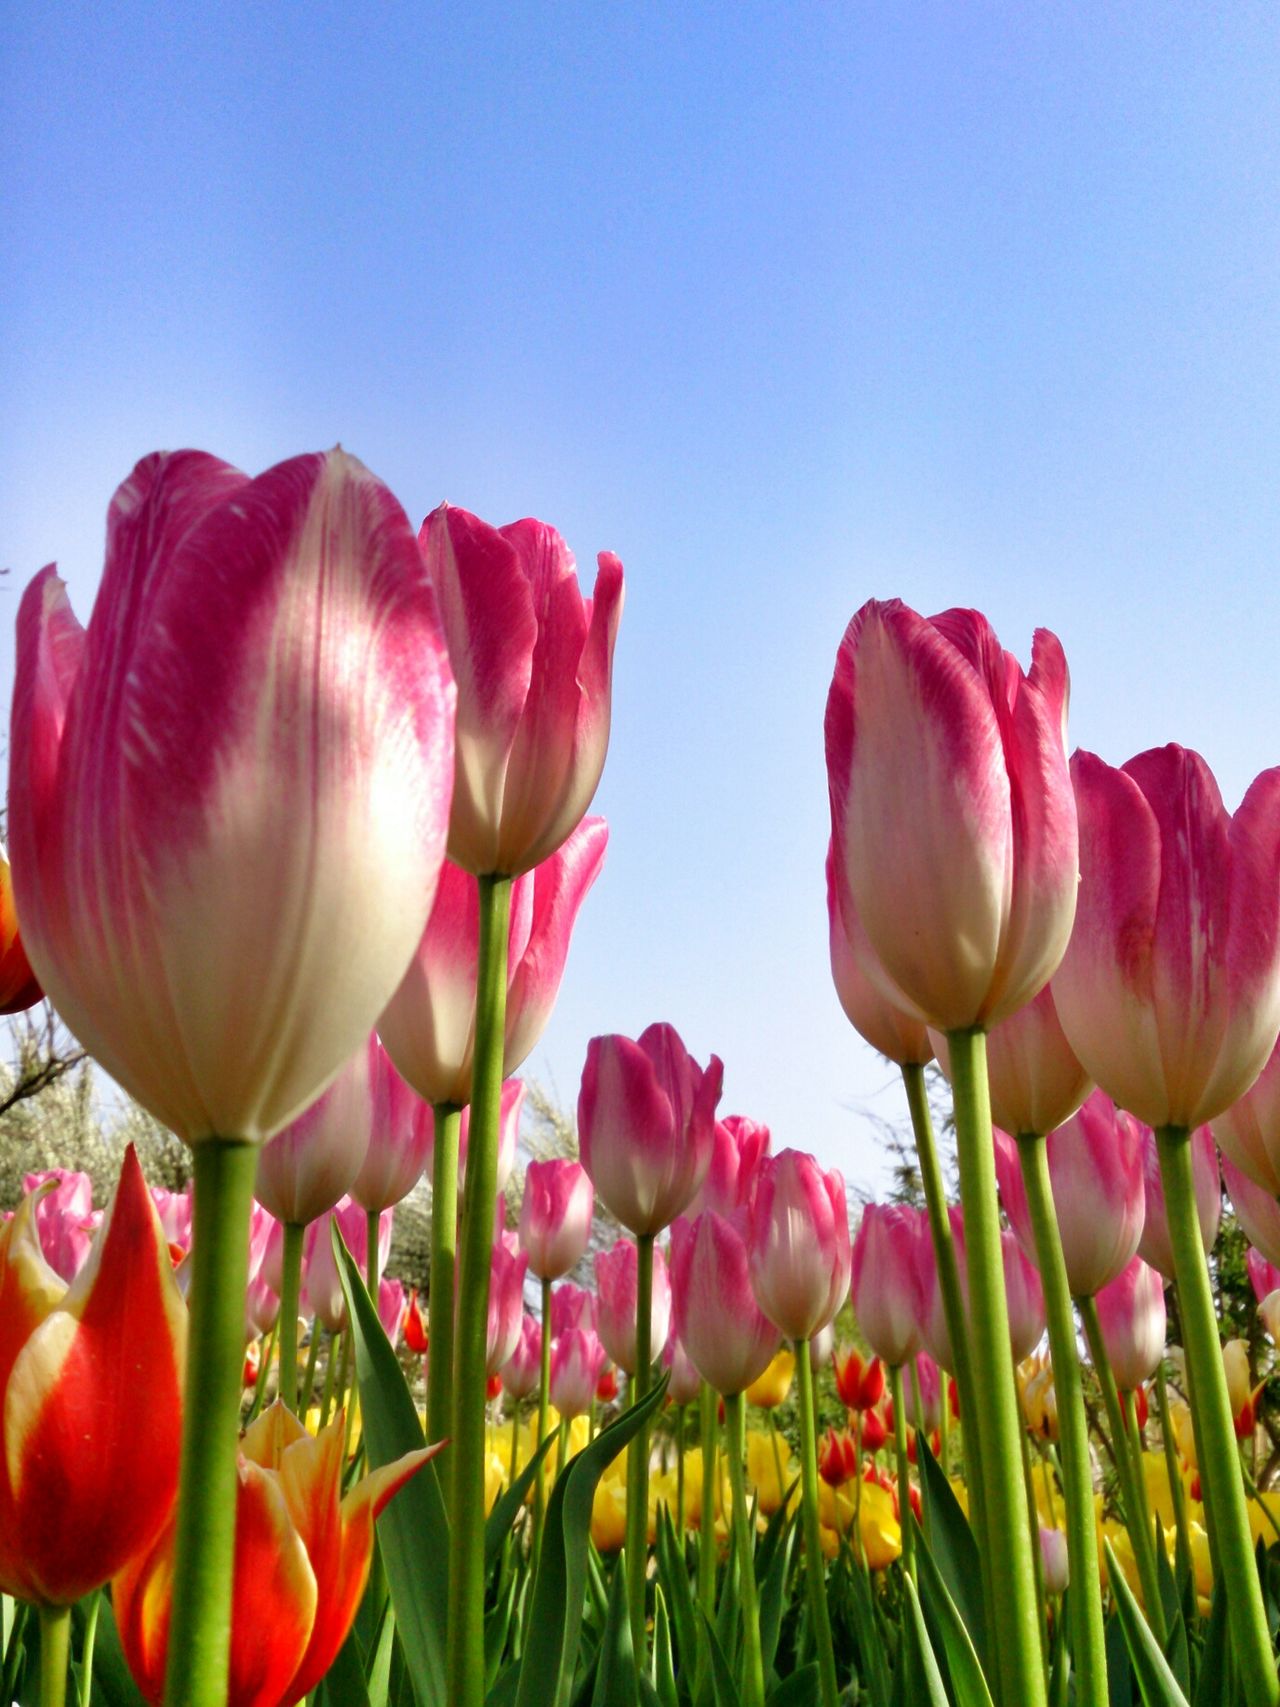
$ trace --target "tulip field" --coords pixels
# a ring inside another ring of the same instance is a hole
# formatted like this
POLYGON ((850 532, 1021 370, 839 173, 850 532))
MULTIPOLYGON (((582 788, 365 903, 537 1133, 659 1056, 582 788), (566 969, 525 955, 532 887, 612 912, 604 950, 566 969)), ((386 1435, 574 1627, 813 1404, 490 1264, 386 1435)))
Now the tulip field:
POLYGON ((831 839, 812 850, 815 898, 825 874, 833 1003, 901 1079, 902 1145, 892 1200, 867 1202, 809 1153, 727 1104, 734 1063, 694 1059, 672 1023, 592 1037, 554 1143, 531 1145, 525 1063, 549 1021, 610 835, 591 808, 606 760, 625 571, 604 552, 588 599, 561 535, 534 519, 498 528, 444 504, 415 531, 388 487, 339 449, 248 475, 198 451, 146 457, 111 501, 104 575, 86 628, 51 565, 22 594, 9 744, 8 863, 0 863, 0 1011, 17 1016, 43 1002, 155 1133, 181 1146, 183 1186, 147 1175, 148 1145, 118 1144, 107 1191, 68 1154, 27 1170, 19 1137, 0 1160, 24 1176, 0 1224, 0 1707, 876 1707, 1276 1707, 1280 1586, 1280 1004, 1280 768, 1263 773, 1231 815, 1203 758, 1172 745, 1114 764, 1067 745, 1068 667, 1059 638, 1037 630, 1025 670, 980 613, 869 600, 836 635, 824 731, 831 839), (419 1214, 421 1262, 392 1241, 419 1214))

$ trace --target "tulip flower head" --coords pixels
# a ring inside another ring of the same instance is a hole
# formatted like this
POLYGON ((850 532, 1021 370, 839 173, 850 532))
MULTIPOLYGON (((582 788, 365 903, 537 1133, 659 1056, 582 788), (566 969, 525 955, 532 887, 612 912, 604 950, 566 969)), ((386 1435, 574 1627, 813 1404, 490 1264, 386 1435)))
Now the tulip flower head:
POLYGON ((1238 1439, 1251 1440, 1255 1430, 1257 1401, 1266 1380, 1254 1386, 1251 1377, 1248 1342, 1235 1337, 1223 1345, 1222 1355, 1228 1395, 1232 1415, 1234 1431, 1238 1439))
MULTIPOLYGON (((636 1342, 638 1290, 638 1257, 636 1245, 629 1239, 618 1239, 609 1251, 597 1252, 594 1261, 598 1300, 598 1332, 609 1358, 633 1377, 636 1373, 636 1342)), ((666 1263, 660 1250, 654 1249, 651 1306, 650 1346, 655 1361, 666 1342, 671 1322, 671 1285, 666 1263)))
POLYGON ((513 1354, 520 1341, 524 1319, 523 1289, 528 1260, 523 1252, 511 1250, 504 1241, 500 1240, 492 1247, 488 1313, 486 1369, 489 1376, 496 1376, 513 1354))
POLYGON ((879 966, 873 976, 864 968, 876 959, 848 891, 841 895, 836 879, 834 843, 829 841, 826 864, 830 964, 835 989, 846 1016, 865 1041, 898 1065, 924 1065, 933 1058, 934 1045, 923 1022, 887 998, 884 992, 891 982, 879 966))
MULTIPOLYGON (((1071 1048, 1059 1021, 1051 984, 1047 985, 1028 1003, 993 1026, 987 1033, 988 1083, 993 1124, 1014 1136, 1045 1135, 1070 1119, 1092 1089, 1090 1078, 1071 1048)), ((941 1066, 950 1083, 950 1053, 945 1034, 932 1030, 929 1037, 941 1066)))
POLYGON ((833 1361, 837 1394, 847 1409, 854 1412, 869 1411, 879 1404, 885 1392, 884 1367, 879 1357, 866 1358, 855 1348, 846 1348, 836 1355, 833 1361))
POLYGON ((1061 1595, 1067 1588, 1070 1577, 1067 1538, 1064 1532, 1056 1528, 1040 1526, 1039 1537, 1045 1590, 1048 1594, 1061 1595))
POLYGON ((771 1136, 769 1128, 744 1116, 729 1115, 715 1122, 711 1161, 705 1179, 690 1208, 691 1215, 709 1207, 722 1214, 729 1214, 750 1204, 761 1164, 770 1152, 771 1136))
POLYGON ((575 1326, 597 1331, 599 1308, 596 1294, 571 1282, 564 1282, 553 1288, 551 1299, 551 1332, 554 1339, 575 1326))
POLYGON ((596 1388, 605 1360, 605 1349, 595 1334, 583 1329, 571 1329, 553 1341, 551 1352, 550 1383, 550 1401, 563 1419, 588 1414, 596 1392, 596 1388))
MULTIPOLYGON (((368 1248, 368 1226, 366 1212, 349 1198, 344 1198, 330 1211, 310 1224, 304 1247, 303 1307, 333 1333, 344 1331, 347 1325, 347 1310, 332 1247, 331 1222, 337 1225, 347 1249, 362 1273, 366 1267, 368 1248)), ((379 1219, 378 1244, 378 1272, 384 1268, 390 1252, 394 1213, 387 1209, 379 1219)))
POLYGON ((1280 1044, 1279 1040, 1260 1075, 1250 1089, 1210 1123, 1214 1136, 1224 1155, 1257 1184, 1276 1196, 1280 1196, 1280 1044))
POLYGON ((1259 1304, 1274 1291, 1280 1288, 1280 1267, 1272 1263, 1258 1250, 1251 1245, 1246 1252, 1246 1268, 1256 1299, 1259 1304))
POLYGON ((18 1013, 32 1007, 42 999, 43 991, 33 973, 19 933, 10 866, 2 844, 0 846, 0 1014, 18 1013))
MULTIPOLYGON (((1139 1255, 1167 1279, 1175 1279, 1172 1243, 1168 1226, 1164 1192, 1155 1135, 1148 1127, 1141 1127, 1145 1184, 1145 1209, 1142 1235, 1138 1245, 1139 1255)), ((1221 1192, 1217 1151, 1209 1125, 1204 1125, 1191 1132, 1190 1147, 1195 1198, 1202 1243, 1207 1255, 1216 1241, 1221 1215, 1221 1192)))
POLYGON ((760 1307, 786 1338, 804 1341, 832 1321, 849 1291, 851 1251, 844 1181, 838 1171, 824 1173, 811 1155, 788 1149, 763 1163, 751 1208, 749 1246, 751 1281, 760 1307))
POLYGON ((529 1258, 530 1270, 541 1279, 556 1280, 569 1272, 582 1258, 589 1240, 594 1209, 594 1192, 590 1179, 580 1163, 563 1157, 531 1162, 526 1172, 519 1227, 520 1241, 529 1258))
POLYGON ((795 1370, 795 1356, 791 1349, 784 1345, 774 1356, 765 1370, 746 1390, 746 1398, 748 1403, 767 1410, 775 1408, 785 1402, 791 1388, 795 1370))
POLYGON ((416 1355, 423 1356, 427 1353, 429 1344, 428 1327, 421 1308, 417 1289, 412 1289, 405 1308, 401 1331, 406 1347, 416 1355))
MULTIPOLYGON (((507 1079, 501 1084, 496 1185, 499 1196, 504 1192, 514 1167, 522 1113, 527 1088, 523 1080, 507 1079)), ((462 1109, 459 1127, 459 1193, 463 1191, 465 1185, 470 1123, 470 1105, 462 1109)))
POLYGON ((1275 1196, 1257 1184, 1233 1164, 1226 1154, 1222 1158, 1222 1172, 1233 1209, 1246 1236, 1268 1262, 1280 1264, 1280 1203, 1275 1196))
POLYGON ((765 1371, 778 1347, 779 1331, 758 1306, 750 1281, 743 1217, 727 1218, 706 1210, 692 1223, 680 1219, 672 1228, 672 1284, 677 1332, 699 1374, 719 1393, 730 1396, 748 1389, 765 1371))
POLYGON ((926 1353, 922 1352, 905 1366, 903 1374, 904 1404, 909 1426, 914 1429, 916 1422, 916 1372, 918 1368, 922 1415, 925 1431, 931 1433, 939 1428, 942 1416, 942 1397, 940 1372, 937 1363, 926 1353))
POLYGON ((372 1111, 369 1074, 369 1051, 367 1042, 351 1057, 326 1092, 259 1151, 255 1192, 258 1200, 277 1220, 305 1226, 332 1208, 347 1195, 366 1158, 371 1133, 372 1111))
POLYGON ((431 1162, 434 1143, 434 1119, 431 1107, 400 1076, 380 1040, 372 1034, 366 1050, 370 1115, 368 1148, 363 1162, 350 1188, 350 1196, 368 1212, 380 1212, 400 1202, 411 1191, 431 1162))
POLYGON ((871 1204, 866 1205, 851 1251, 851 1295, 859 1329, 875 1353, 891 1366, 903 1366, 918 1350, 921 1309, 919 1268, 915 1246, 921 1230, 917 1214, 907 1206, 871 1204))
POLYGON ((669 1332, 663 1354, 663 1363, 669 1373, 668 1401, 677 1406, 691 1403, 698 1398, 701 1387, 701 1376, 682 1345, 673 1323, 669 1332))
POLYGON ((838 1488, 853 1480, 858 1473, 858 1455, 854 1440, 847 1431, 838 1431, 829 1427, 819 1449, 818 1470, 822 1479, 829 1487, 838 1488))
POLYGON ((1162 1274, 1136 1256, 1121 1275, 1097 1294, 1096 1305, 1105 1348, 1118 1388, 1123 1392, 1134 1391, 1152 1377, 1164 1354, 1167 1321, 1162 1274))
POLYGON ((24 1192, 32 1199, 34 1220, 44 1258, 63 1280, 70 1283, 87 1261, 100 1218, 95 1216, 92 1207, 92 1181, 87 1173, 56 1169, 27 1173, 24 1177, 24 1192))
POLYGON ((530 1313, 525 1312, 522 1318, 520 1336, 510 1356, 500 1371, 503 1387, 509 1397, 518 1402, 528 1397, 537 1390, 540 1378, 541 1350, 541 1325, 530 1313))

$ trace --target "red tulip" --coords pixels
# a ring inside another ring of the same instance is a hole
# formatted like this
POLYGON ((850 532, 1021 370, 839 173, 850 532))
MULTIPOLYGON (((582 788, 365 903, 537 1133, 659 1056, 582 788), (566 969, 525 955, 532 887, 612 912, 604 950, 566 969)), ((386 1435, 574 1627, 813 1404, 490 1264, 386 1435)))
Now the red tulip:
POLYGON ((428 1328, 422 1312, 417 1290, 413 1289, 410 1294, 404 1313, 402 1331, 405 1343, 409 1350, 419 1356, 425 1355, 429 1347, 428 1328))
POLYGON ((761 1308, 788 1340, 807 1340, 833 1320, 850 1290, 851 1249, 844 1183, 839 1171, 822 1172, 813 1156, 792 1149, 763 1162, 751 1207, 748 1251, 752 1285, 761 1308))
POLYGON ((921 1311, 919 1272, 915 1246, 921 1230, 917 1214, 907 1206, 867 1204, 851 1249, 851 1295, 858 1326, 876 1355, 892 1366, 902 1366, 918 1351, 921 1311))
POLYGON ((838 1396, 848 1410, 856 1412, 870 1411, 879 1403, 885 1392, 885 1380, 883 1364, 878 1356, 865 1361, 860 1351, 849 1347, 834 1358, 835 1382, 838 1396))
POLYGON ((519 1228, 520 1241, 528 1256, 531 1271, 541 1279, 555 1280, 569 1272, 583 1256, 590 1236, 594 1206, 594 1190, 582 1164, 562 1157, 530 1162, 526 1172, 519 1228))
POLYGON ((654 1024, 635 1041, 616 1035, 595 1037, 589 1043, 578 1106, 580 1157, 601 1202, 631 1233, 656 1235, 689 1207, 708 1172, 714 1141, 714 1113, 721 1091, 723 1064, 713 1054, 705 1070, 699 1068, 670 1024, 654 1024))
POLYGON ((102 1584, 134 1554, 150 1545, 168 1518, 177 1491, 186 1312, 174 1280, 169 1254, 132 1145, 128 1147, 116 1191, 89 1259, 69 1288, 45 1262, 35 1234, 33 1197, 25 1197, 0 1237, 0 1591, 22 1599, 67 1606, 102 1584))
POLYGON ((858 1424, 860 1428, 862 1450, 873 1457, 884 1446, 888 1436, 886 1422, 878 1410, 872 1409, 858 1413, 858 1424))
POLYGON ((672 1228, 672 1278, 676 1331, 698 1373, 720 1394, 732 1396, 745 1390, 762 1374, 779 1346, 779 1332, 759 1308, 749 1279, 747 1247, 741 1217, 727 1218, 706 1210, 692 1223, 680 1219, 672 1228))
POLYGON ((1096 1305, 1105 1349, 1120 1391, 1134 1391, 1153 1375, 1165 1352, 1166 1314, 1162 1276, 1139 1257, 1135 1257, 1119 1277, 1097 1293, 1096 1305))
MULTIPOLYGON (((1169 1280, 1175 1279, 1172 1245, 1168 1227, 1164 1190, 1154 1132, 1140 1125, 1145 1183, 1145 1208, 1143 1228, 1138 1250, 1143 1259, 1169 1280)), ((1217 1153, 1210 1128, 1205 1124, 1191 1134, 1190 1149, 1197 1213, 1203 1247, 1207 1255, 1216 1241, 1221 1215, 1221 1192, 1217 1153)))
POLYGON ((19 932, 9 861, 0 845, 0 1014, 14 1014, 30 1008, 42 999, 43 992, 31 969, 19 932))
MULTIPOLYGON (((402 1485, 438 1451, 443 1442, 407 1455, 363 1478, 342 1498, 344 1420, 341 1413, 316 1439, 277 1401, 247 1431, 240 1448, 228 1707, 290 1707, 308 1693, 330 1668, 348 1634, 366 1585, 374 1541, 374 1519, 402 1485)), ((112 1600, 125 1658, 144 1698, 155 1707, 163 1700, 174 1560, 175 1526, 172 1522, 154 1546, 133 1556, 113 1582, 112 1600)))
POLYGON ((1037 630, 1030 673, 1025 675, 978 612, 953 610, 927 620, 900 603, 872 601, 855 614, 840 647, 826 711, 826 743, 837 888, 846 925, 856 912, 875 957, 863 970, 886 980, 885 997, 942 1030, 992 1025, 1028 1002, 1054 973, 1070 936, 1077 885, 1076 814, 1063 745, 1068 681, 1062 650, 1054 635, 1037 630))
MULTIPOLYGON (((1059 1022, 1051 985, 1046 985, 1032 1001, 994 1026, 986 1036, 992 1123, 1013 1136, 1044 1135, 1062 1125, 1079 1109, 1093 1086, 1070 1046, 1059 1022)), ((941 1067, 950 1081, 950 1056, 945 1034, 934 1031, 929 1034, 941 1067)))
POLYGON ((829 1427, 818 1452, 818 1471, 824 1481, 832 1488, 839 1488, 855 1478, 858 1473, 858 1459, 854 1439, 845 1431, 838 1432, 829 1427))
POLYGON ((619 1385, 616 1368, 608 1365, 602 1372, 596 1384, 596 1402, 603 1404, 609 1404, 618 1397, 619 1385))
MULTIPOLYGON (((630 1375, 635 1376, 638 1285, 638 1257, 636 1244, 624 1238, 616 1241, 609 1250, 596 1253, 594 1262, 598 1299, 598 1333, 609 1357, 630 1375)), ((653 1359, 657 1358, 667 1338, 671 1317, 671 1286, 666 1263, 660 1250, 654 1249, 653 1254, 650 1343, 653 1359)))
POLYGON ((1116 1101, 1152 1127, 1195 1127, 1223 1113, 1249 1089, 1268 1059, 1280 1030, 1280 767, 1255 780, 1234 818, 1226 812, 1212 774, 1200 756, 1174 745, 1140 754, 1117 771, 1084 751, 1071 764, 1080 816, 1081 882, 1077 926, 1054 989, 1063 1027, 1086 1069, 1116 1101))

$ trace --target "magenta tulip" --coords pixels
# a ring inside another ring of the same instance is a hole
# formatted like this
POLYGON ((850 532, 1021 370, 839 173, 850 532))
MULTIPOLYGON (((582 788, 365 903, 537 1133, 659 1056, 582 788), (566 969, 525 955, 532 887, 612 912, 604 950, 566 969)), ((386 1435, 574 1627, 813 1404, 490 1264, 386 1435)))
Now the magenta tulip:
POLYGON ((369 1142, 364 1161, 349 1191, 353 1199, 369 1212, 379 1212, 400 1202, 412 1190, 430 1163, 434 1139, 433 1109, 402 1079, 376 1034, 369 1041, 367 1057, 370 1110, 369 1142))
POLYGON ((847 888, 841 899, 836 880, 834 845, 829 840, 826 865, 830 965, 835 990, 848 1020, 868 1044, 899 1065, 926 1065, 934 1056, 934 1047, 924 1023, 883 994, 890 981, 879 964, 872 975, 865 968, 876 959, 847 888))
POLYGON ((1229 1157, 1237 1168, 1274 1195, 1280 1195, 1280 1046, 1278 1042, 1257 1080, 1246 1093, 1210 1122, 1213 1134, 1225 1157, 1229 1157))
POLYGON ((931 1433, 940 1426, 943 1406, 942 1380, 938 1364, 926 1352, 922 1352, 905 1366, 903 1373, 904 1407, 909 1427, 914 1428, 916 1423, 916 1385, 915 1374, 918 1367, 922 1419, 925 1432, 931 1433))
MULTIPOLYGON (((633 1241, 621 1237, 608 1251, 597 1252, 594 1261, 598 1300, 598 1332, 608 1356, 630 1375, 636 1376, 636 1325, 638 1278, 637 1247, 633 1241)), ((660 1250, 653 1251, 650 1342, 655 1356, 665 1343, 670 1326, 672 1306, 671 1286, 666 1263, 660 1250)))
MULTIPOLYGON (((988 1079, 993 1124, 1014 1136, 1043 1135, 1064 1124, 1081 1105, 1091 1089, 1091 1081, 1069 1045, 1058 1018, 1051 985, 1046 985, 1032 1001, 994 1026, 987 1034, 988 1079)), ((943 1071, 950 1079, 950 1057, 945 1035, 932 1030, 929 1035, 943 1071)))
POLYGON ((510 1356, 499 1372, 505 1393, 517 1402, 528 1397, 539 1388, 541 1353, 541 1327, 536 1318, 526 1311, 522 1317, 520 1335, 510 1356))
POLYGON ((1268 1262, 1280 1265, 1280 1203, 1274 1195, 1258 1185, 1224 1155, 1222 1162, 1222 1173, 1235 1214, 1248 1240, 1268 1262))
POLYGON ((595 1334, 585 1329, 571 1329, 553 1341, 550 1359, 550 1400, 559 1415, 567 1419, 586 1414, 594 1401, 597 1383, 605 1361, 605 1349, 595 1334))
POLYGON ((856 912, 875 957, 863 970, 888 979, 883 995, 940 1029, 988 1027, 1027 1003, 1055 972, 1071 931, 1077 884, 1076 814, 1064 748, 1068 675, 1061 647, 1052 633, 1037 630, 1027 676, 977 611, 952 610, 927 620, 900 603, 870 601, 855 615, 840 646, 826 713, 826 744, 837 888, 846 925, 856 912))
MULTIPOLYGON (((500 1099, 497 1168, 497 1190, 500 1202, 514 1167, 519 1137, 520 1124, 527 1087, 520 1079, 507 1079, 502 1083, 500 1099)), ((465 1185, 470 1122, 470 1105, 462 1110, 459 1126, 459 1193, 465 1185)))
POLYGON ((690 1207, 690 1215, 710 1207, 722 1214, 729 1214, 748 1205, 753 1194, 760 1167, 770 1150, 771 1134, 767 1126, 740 1115, 729 1115, 715 1122, 711 1161, 705 1178, 690 1207))
POLYGON ((1001 1240, 1012 1354, 1015 1365, 1030 1356, 1045 1335, 1046 1315, 1040 1275, 1033 1262, 1024 1253, 1012 1231, 1003 1230, 1001 1240))
POLYGON ((458 691, 456 776, 449 833, 449 857, 471 873, 518 875, 552 856, 577 826, 591 803, 603 769, 610 729, 612 656, 623 602, 623 565, 612 553, 600 553, 594 598, 582 599, 573 558, 556 530, 530 518, 496 529, 463 509, 443 504, 424 522, 419 541, 437 595, 458 691))
POLYGON ((280 1221, 305 1226, 347 1196, 367 1156, 372 1122, 369 1070, 369 1048, 367 1042, 353 1055, 325 1093, 259 1150, 255 1194, 260 1204, 280 1221))
POLYGON ((523 1289, 529 1258, 521 1251, 512 1249, 505 1240, 499 1239, 492 1246, 488 1315, 486 1371, 489 1376, 497 1375, 513 1354, 522 1334, 524 1311, 523 1289))
POLYGON ((405 1294, 402 1282, 383 1276, 379 1282, 378 1313, 380 1324, 393 1348, 399 1344, 402 1332, 405 1307, 405 1294))
MULTIPOLYGON (((1001 1248, 1008 1313, 1012 1357, 1015 1364, 1031 1354, 1043 1336, 1045 1328, 1044 1300, 1038 1272, 1023 1252, 1013 1231, 1005 1229, 1001 1235, 1001 1248)), ((924 1216, 917 1246, 922 1302, 921 1339, 933 1360, 946 1370, 954 1371, 954 1354, 947 1325, 933 1247, 924 1216)), ((959 1206, 951 1206, 949 1215, 961 1291, 966 1313, 969 1307, 968 1278, 963 1214, 959 1206)))
POLYGON ((707 1382, 720 1394, 730 1396, 744 1391, 762 1374, 779 1347, 779 1330, 760 1309, 751 1284, 743 1216, 723 1217, 714 1211, 705 1211, 692 1223, 680 1219, 672 1228, 673 1298, 676 1331, 692 1363, 707 1382))
MULTIPOLYGON (((379 1022, 379 1033, 401 1074, 430 1103, 464 1106, 470 1103, 479 930, 478 888, 472 875, 446 860, 432 912, 409 967, 379 1022)), ((504 1075, 514 1074, 539 1041, 553 1010, 578 913, 604 862, 609 833, 603 818, 586 818, 555 854, 511 885, 504 1042, 504 1075)))
POLYGON ((750 1212, 748 1245, 752 1286, 761 1309, 787 1339, 807 1340, 832 1320, 849 1292, 851 1251, 844 1180, 838 1171, 824 1173, 812 1156, 789 1148, 762 1164, 750 1212))
POLYGON ((851 1250, 851 1289, 854 1312, 861 1333, 874 1354, 893 1367, 904 1365, 919 1349, 919 1327, 921 1315, 920 1280, 915 1245, 921 1231, 917 1214, 907 1206, 867 1204, 851 1250))
POLYGON ((280 1129, 311 1103, 366 1037, 420 938, 437 884, 452 791, 454 694, 434 597, 405 516, 387 489, 339 449, 283 463, 254 480, 200 452, 151 456, 139 464, 111 504, 104 575, 88 631, 80 629, 52 567, 30 585, 20 607, 10 756, 11 860, 24 944, 44 988, 79 1040, 132 1095, 188 1143, 218 1135, 257 1141, 280 1129))
POLYGON ((1256 1300, 1260 1303, 1272 1293, 1280 1288, 1280 1266, 1275 1265, 1257 1249, 1251 1245, 1246 1254, 1246 1266, 1256 1300))
MULTIPOLYGON (((333 1333, 342 1332, 347 1326, 347 1312, 332 1249, 330 1222, 336 1222, 348 1251, 362 1274, 366 1271, 368 1247, 368 1220, 364 1209, 349 1198, 345 1199, 309 1225, 304 1250, 303 1306, 306 1312, 314 1315, 333 1333)), ((393 1211, 389 1209, 378 1218, 378 1270, 382 1271, 389 1255, 393 1228, 393 1211)))
POLYGON ((713 1054, 705 1071, 697 1066, 671 1025, 654 1023, 635 1041, 616 1035, 595 1037, 589 1042, 578 1106, 580 1157, 601 1202, 632 1233, 652 1236, 666 1227, 691 1204, 707 1173, 713 1151, 715 1108, 721 1092, 723 1067, 713 1054))
POLYGON ((673 1321, 663 1352, 662 1362, 669 1373, 668 1400, 678 1406, 693 1403, 698 1397, 701 1386, 701 1375, 689 1356, 675 1329, 673 1321))
POLYGON ((92 1181, 87 1173, 59 1169, 30 1172, 24 1176, 23 1193, 33 1197, 33 1215, 37 1234, 44 1259, 60 1278, 69 1283, 74 1280, 87 1261, 101 1216, 94 1216, 92 1205, 92 1181))
POLYGON ((528 1256, 530 1271, 541 1279, 556 1280, 567 1273, 583 1258, 590 1235, 594 1208, 594 1193, 591 1182, 580 1163, 567 1159, 555 1158, 531 1162, 526 1172, 519 1227, 520 1241, 528 1256))
POLYGON ((150 1186, 149 1191, 167 1241, 185 1251, 191 1247, 192 1211, 192 1195, 191 1190, 171 1191, 163 1187, 150 1186))
MULTIPOLYGON (((1092 1296, 1119 1274, 1137 1252, 1144 1225, 1145 1202, 1143 1129, 1131 1117, 1117 1109, 1105 1092, 1094 1091, 1071 1118, 1047 1135, 1046 1148, 1052 1190, 1070 1291, 1074 1297, 1092 1296)), ((1009 1221, 1027 1258, 1036 1263, 1036 1249, 1016 1142, 998 1129, 994 1133, 999 1190, 1009 1221)))
POLYGON ((572 1328, 588 1328, 595 1333, 598 1322, 598 1302, 595 1294, 570 1282, 564 1282, 553 1289, 551 1300, 551 1334, 554 1339, 572 1328))
POLYGON ((1097 1294, 1096 1306, 1108 1360, 1120 1391, 1133 1391, 1153 1376, 1163 1356, 1167 1326, 1163 1279, 1158 1271, 1136 1256, 1121 1274, 1097 1294))
POLYGON ((1173 745, 1140 754, 1117 771, 1085 751, 1074 755, 1072 770, 1080 815, 1081 881, 1078 921, 1054 991, 1062 1024, 1083 1064, 1116 1101, 1153 1127, 1194 1127, 1224 1112, 1248 1090, 1263 1068, 1280 1032, 1280 767, 1258 776, 1233 819, 1225 810, 1214 778, 1199 755, 1173 745))
MULTIPOLYGON (((1175 1279, 1173 1256, 1155 1136, 1149 1128, 1140 1126, 1145 1182, 1145 1211, 1143 1233, 1137 1249, 1144 1261, 1157 1269, 1167 1279, 1175 1279)), ((1217 1151, 1210 1128, 1205 1124, 1191 1134, 1191 1156, 1196 1205, 1202 1243, 1207 1255, 1216 1241, 1221 1215, 1221 1187, 1219 1179, 1217 1151)))

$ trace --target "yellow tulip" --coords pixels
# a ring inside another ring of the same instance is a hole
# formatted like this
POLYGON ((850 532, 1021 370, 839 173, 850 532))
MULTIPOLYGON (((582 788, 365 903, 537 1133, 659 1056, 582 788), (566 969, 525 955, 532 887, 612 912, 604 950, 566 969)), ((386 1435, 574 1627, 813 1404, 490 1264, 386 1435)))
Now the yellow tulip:
POLYGON ((795 1358, 791 1350, 785 1347, 779 1350, 765 1370, 745 1391, 745 1396, 749 1404, 768 1410, 772 1409, 784 1402, 790 1390, 794 1374, 795 1358))

